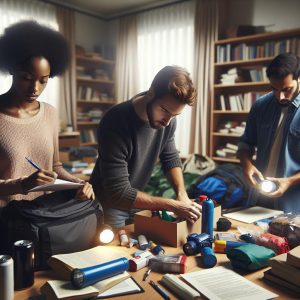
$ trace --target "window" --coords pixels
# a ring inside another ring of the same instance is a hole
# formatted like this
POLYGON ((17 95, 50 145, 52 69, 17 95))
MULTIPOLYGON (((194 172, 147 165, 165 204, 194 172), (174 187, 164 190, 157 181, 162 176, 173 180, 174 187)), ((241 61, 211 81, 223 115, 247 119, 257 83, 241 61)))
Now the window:
MULTIPOLYGON (((139 90, 142 91, 148 90, 155 75, 160 69, 167 65, 177 65, 186 68, 191 75, 193 73, 194 23, 194 17, 195 5, 194 1, 188 1, 186 2, 143 13, 138 16, 138 60, 139 82, 139 90)), ((187 106, 182 114, 177 119, 177 129, 175 135, 175 140, 177 148, 183 156, 188 154, 189 147, 191 119, 191 108, 187 106)))

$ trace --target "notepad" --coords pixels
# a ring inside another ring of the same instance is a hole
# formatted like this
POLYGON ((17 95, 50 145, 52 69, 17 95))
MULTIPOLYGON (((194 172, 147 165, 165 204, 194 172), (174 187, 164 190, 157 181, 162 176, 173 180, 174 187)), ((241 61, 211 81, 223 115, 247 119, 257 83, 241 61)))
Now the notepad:
POLYGON ((131 277, 130 277, 102 293, 99 293, 97 297, 99 299, 106 298, 110 297, 115 296, 127 295, 132 294, 144 292, 143 288, 140 287, 135 280, 131 277))
POLYGON ((256 206, 234 212, 225 214, 223 214, 223 216, 231 219, 237 220, 241 222, 248 223, 252 223, 261 219, 263 219, 273 217, 281 214, 285 212, 278 210, 274 210, 267 208, 256 206))
POLYGON ((210 269, 188 273, 181 275, 182 278, 201 293, 209 299, 214 300, 230 300, 234 299, 245 300, 265 300, 274 298, 279 296, 257 285, 231 270, 227 269, 221 266, 210 269))
POLYGON ((54 180, 56 181, 50 183, 35 187, 29 190, 28 192, 47 191, 57 191, 73 189, 77 189, 83 186, 85 184, 81 183, 77 183, 63 180, 59 179, 54 180))

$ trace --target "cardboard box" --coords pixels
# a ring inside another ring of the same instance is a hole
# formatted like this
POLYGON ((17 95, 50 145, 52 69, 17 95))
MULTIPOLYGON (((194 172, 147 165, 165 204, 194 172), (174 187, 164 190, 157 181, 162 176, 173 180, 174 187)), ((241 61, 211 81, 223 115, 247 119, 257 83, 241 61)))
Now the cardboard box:
MULTIPOLYGON (((186 238, 188 234, 195 233, 201 233, 201 217, 193 224, 186 221, 178 222, 168 222, 163 220, 158 217, 152 217, 152 212, 147 210, 143 210, 135 214, 134 221, 134 231, 136 235, 144 234, 148 240, 152 240, 156 243, 163 245, 174 247, 178 247, 182 245, 186 242, 186 238)), ((214 209, 214 228, 216 228, 216 223, 221 216, 221 206, 219 206, 214 209)))

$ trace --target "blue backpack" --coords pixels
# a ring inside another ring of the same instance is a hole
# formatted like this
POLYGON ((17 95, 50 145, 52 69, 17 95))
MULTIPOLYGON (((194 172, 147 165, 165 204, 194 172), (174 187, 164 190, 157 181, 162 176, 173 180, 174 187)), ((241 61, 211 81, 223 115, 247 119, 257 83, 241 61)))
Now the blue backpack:
POLYGON ((244 180, 241 166, 235 164, 224 164, 217 167, 215 169, 199 179, 197 183, 193 185, 189 193, 190 198, 196 198, 202 195, 206 195, 210 198, 215 200, 222 205, 222 208, 231 208, 240 205, 248 196, 248 187, 244 180))

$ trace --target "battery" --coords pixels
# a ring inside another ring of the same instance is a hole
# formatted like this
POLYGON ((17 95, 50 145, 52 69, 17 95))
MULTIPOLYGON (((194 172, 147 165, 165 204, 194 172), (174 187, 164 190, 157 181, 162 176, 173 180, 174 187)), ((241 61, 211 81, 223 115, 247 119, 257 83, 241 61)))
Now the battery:
POLYGON ((0 255, 0 299, 3 300, 13 300, 14 298, 14 290, 13 265, 13 261, 10 255, 0 255))
POLYGON ((14 243, 13 249, 14 271, 14 284, 15 290, 26 288, 32 286, 34 282, 34 247, 32 241, 26 240, 19 240, 14 243))
POLYGON ((146 237, 143 235, 139 235, 138 237, 138 241, 139 247, 141 250, 146 250, 144 249, 148 248, 149 244, 148 246, 148 241, 146 237))

